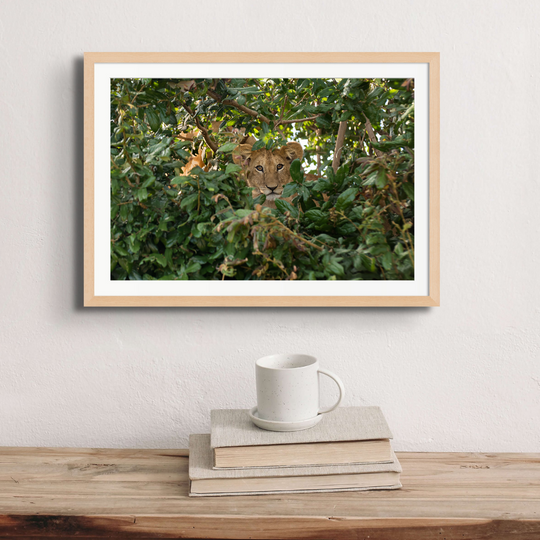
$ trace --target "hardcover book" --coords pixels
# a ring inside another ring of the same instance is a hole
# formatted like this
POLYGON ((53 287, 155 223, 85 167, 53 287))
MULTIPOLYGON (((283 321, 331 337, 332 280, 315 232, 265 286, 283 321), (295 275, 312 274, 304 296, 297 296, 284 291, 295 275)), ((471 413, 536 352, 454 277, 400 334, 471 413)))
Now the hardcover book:
POLYGON ((341 407, 329 414, 325 414, 319 423, 311 429, 293 432, 275 432, 263 430, 252 424, 247 410, 241 409, 215 410, 211 411, 211 443, 215 468, 291 467, 332 464, 376 463, 390 463, 393 457, 390 441, 392 434, 380 408, 375 406, 367 407, 341 407))
POLYGON ((400 480, 401 467, 394 453, 390 463, 321 466, 311 467, 242 469, 229 469, 217 470, 212 467, 212 449, 210 445, 210 435, 190 435, 189 475, 191 496, 206 496, 264 494, 285 492, 291 493, 348 491, 356 491, 372 489, 396 489, 401 487, 400 480))

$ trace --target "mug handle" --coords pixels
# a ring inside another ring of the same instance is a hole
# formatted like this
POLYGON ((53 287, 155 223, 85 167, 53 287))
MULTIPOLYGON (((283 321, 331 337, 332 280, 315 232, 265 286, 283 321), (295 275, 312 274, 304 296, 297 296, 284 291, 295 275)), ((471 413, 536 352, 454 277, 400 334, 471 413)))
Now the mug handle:
POLYGON ((322 414, 330 412, 337 408, 340 404, 345 394, 344 386, 342 382, 338 376, 329 371, 319 368, 317 372, 326 375, 334 380, 338 386, 340 394, 338 399, 336 403, 329 407, 319 410, 318 414, 322 414))

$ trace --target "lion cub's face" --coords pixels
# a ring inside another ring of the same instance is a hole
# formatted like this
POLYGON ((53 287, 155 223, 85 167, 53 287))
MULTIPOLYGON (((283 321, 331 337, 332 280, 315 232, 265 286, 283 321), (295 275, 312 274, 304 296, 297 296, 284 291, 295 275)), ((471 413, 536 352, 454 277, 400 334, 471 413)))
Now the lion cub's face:
POLYGON ((247 184, 253 188, 253 198, 262 193, 267 197, 263 206, 275 207, 275 200, 281 197, 284 185, 292 181, 290 174, 290 164, 295 159, 303 159, 303 150, 300 144, 296 142, 289 142, 288 144, 278 149, 271 150, 263 149, 252 152, 252 145, 243 144, 236 148, 233 154, 233 160, 242 167, 247 184))

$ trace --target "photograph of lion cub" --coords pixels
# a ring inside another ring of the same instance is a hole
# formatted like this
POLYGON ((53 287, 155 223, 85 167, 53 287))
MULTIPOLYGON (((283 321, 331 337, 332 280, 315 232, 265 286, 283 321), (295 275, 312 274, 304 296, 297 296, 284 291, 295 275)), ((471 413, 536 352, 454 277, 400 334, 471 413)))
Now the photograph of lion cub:
MULTIPOLYGON (((284 186, 292 181, 290 174, 290 165, 294 159, 302 160, 303 152, 301 144, 297 142, 290 142, 280 148, 252 150, 254 144, 240 144, 233 152, 234 162, 240 164, 242 168, 242 175, 248 185, 254 189, 252 195, 254 199, 262 193, 266 198, 263 206, 276 209, 275 200, 281 198, 284 186)), ((284 200, 291 201, 292 197, 284 200)))
POLYGON ((286 78, 245 78, 221 79, 111 79, 111 280, 414 280, 414 79, 286 78))

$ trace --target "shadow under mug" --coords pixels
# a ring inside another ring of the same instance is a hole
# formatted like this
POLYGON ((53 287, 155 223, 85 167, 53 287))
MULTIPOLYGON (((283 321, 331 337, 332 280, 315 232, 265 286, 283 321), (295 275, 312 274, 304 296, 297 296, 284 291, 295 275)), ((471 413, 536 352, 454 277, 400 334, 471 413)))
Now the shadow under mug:
POLYGON ((342 400, 345 392, 343 383, 336 375, 319 367, 318 359, 310 355, 298 354, 278 354, 264 357, 256 361, 257 408, 259 417, 266 420, 281 422, 299 422, 313 418, 320 414, 328 413, 338 407, 342 400), (327 375, 337 383, 339 390, 339 397, 336 403, 330 407, 320 409, 320 403, 319 374, 327 375))

